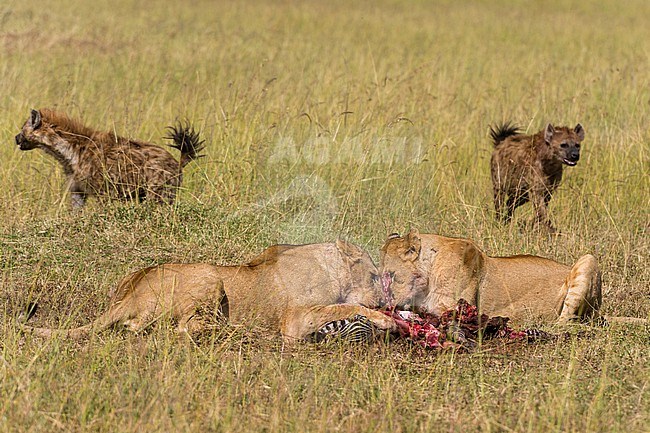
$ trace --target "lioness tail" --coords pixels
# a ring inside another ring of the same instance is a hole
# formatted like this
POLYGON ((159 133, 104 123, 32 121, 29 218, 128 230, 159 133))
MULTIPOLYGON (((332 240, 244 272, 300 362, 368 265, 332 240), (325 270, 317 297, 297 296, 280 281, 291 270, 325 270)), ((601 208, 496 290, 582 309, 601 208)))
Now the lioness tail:
POLYGON ((17 323, 23 332, 43 338, 51 338, 56 336, 74 339, 79 339, 88 335, 93 331, 97 332, 102 331, 110 327, 119 321, 119 311, 115 312, 116 308, 112 308, 98 317, 92 322, 86 325, 75 328, 69 329, 35 327, 27 325, 25 319, 30 319, 37 304, 30 304, 31 311, 26 318, 22 313, 17 319, 17 323))
POLYGON ((76 328, 67 329, 34 327, 23 324, 19 325, 24 332, 44 338, 61 337, 69 338, 74 340, 86 337, 93 332, 99 332, 107 329, 118 322, 119 312, 117 312, 113 309, 110 309, 98 317, 90 323, 76 328))
POLYGON ((620 323, 638 325, 650 325, 650 320, 643 318, 632 317, 618 316, 611 316, 605 315, 604 317, 607 322, 614 323, 620 323))
POLYGON ((21 325, 21 329, 26 333, 43 338, 51 338, 56 336, 74 339, 79 339, 89 335, 93 328, 93 324, 89 324, 77 328, 69 329, 43 328, 26 325, 21 325))

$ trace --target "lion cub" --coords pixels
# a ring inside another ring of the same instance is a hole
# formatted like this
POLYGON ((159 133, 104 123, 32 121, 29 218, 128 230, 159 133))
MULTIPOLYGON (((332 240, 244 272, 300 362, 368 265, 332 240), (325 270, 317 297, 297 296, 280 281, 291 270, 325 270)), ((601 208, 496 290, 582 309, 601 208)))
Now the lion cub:
POLYGON ((170 134, 167 138, 174 142, 169 145, 181 151, 180 162, 163 148, 157 145, 120 137, 111 132, 96 131, 65 115, 48 109, 33 110, 15 140, 20 149, 26 151, 39 148, 55 158, 63 167, 68 183, 72 206, 76 208, 83 207, 89 195, 98 195, 121 199, 135 199, 142 200, 146 198, 159 202, 172 203, 182 180, 182 170, 186 164, 199 157, 199 153, 204 147, 198 135, 190 125, 169 126, 170 134))
POLYGON ((544 129, 533 135, 522 134, 518 127, 505 123, 489 130, 495 147, 491 159, 491 176, 493 184, 494 201, 497 218, 504 222, 509 222, 516 208, 531 201, 536 213, 535 226, 545 226, 552 234, 555 230, 546 211, 552 194, 560 184, 564 165, 575 166, 580 158, 580 147, 585 135, 584 129, 579 123, 572 129, 564 126, 556 127, 549 123, 544 129))

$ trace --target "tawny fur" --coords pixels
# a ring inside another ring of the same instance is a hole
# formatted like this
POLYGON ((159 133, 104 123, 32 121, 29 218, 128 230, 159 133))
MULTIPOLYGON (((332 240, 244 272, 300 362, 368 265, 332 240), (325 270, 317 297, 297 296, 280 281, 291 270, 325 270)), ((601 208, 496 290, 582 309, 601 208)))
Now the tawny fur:
POLYGON ((332 243, 295 246, 281 245, 270 247, 250 262, 239 266, 215 266, 207 264, 166 264, 137 271, 124 278, 116 289, 108 311, 86 326, 67 330, 22 326, 26 331, 44 337, 59 335, 76 338, 120 324, 133 331, 141 331, 163 315, 176 319, 180 332, 196 332, 204 327, 204 318, 197 313, 201 306, 211 306, 208 311, 218 309, 234 324, 262 327, 281 334, 287 340, 303 339, 316 332, 328 322, 348 318, 358 314, 368 317, 379 329, 392 329, 395 325, 391 318, 370 308, 379 306, 383 300, 377 270, 369 255, 357 246, 343 241, 332 243))
POLYGON ((549 123, 544 130, 532 135, 521 134, 518 128, 508 123, 491 130, 491 137, 495 146, 491 159, 491 173, 494 202, 497 218, 504 222, 510 221, 516 208, 530 201, 534 207, 536 215, 535 224, 544 228, 551 232, 555 231, 548 215, 548 204, 552 195, 562 180, 563 169, 564 165, 575 166, 579 159, 580 145, 584 138, 584 128, 579 124, 573 129, 566 127, 554 127, 549 123))
POLYGON ((111 300, 109 309, 87 325, 71 329, 40 328, 23 325, 25 331, 43 337, 64 336, 76 339, 81 338, 92 332, 98 332, 118 324, 134 332, 140 332, 162 317, 168 317, 176 321, 178 332, 192 332, 200 330, 204 323, 205 317, 198 316, 197 312, 204 309, 218 314, 220 310, 227 308, 227 298, 224 298, 223 283, 215 273, 212 264, 169 264, 145 268, 129 274, 121 280, 111 300))
POLYGON ((381 249, 381 272, 394 276, 391 289, 397 305, 409 304, 437 314, 455 305, 459 298, 463 298, 490 316, 506 316, 516 322, 531 319, 554 322, 583 321, 597 319, 602 300, 601 277, 595 258, 590 255, 583 256, 571 267, 545 258, 528 255, 505 257, 490 257, 482 251, 470 240, 444 237, 432 234, 421 234, 413 229, 407 236, 390 236, 381 249))
POLYGON ((203 143, 190 125, 180 125, 170 128, 171 147, 181 150, 180 162, 176 160, 168 151, 157 145, 118 136, 111 132, 96 131, 65 115, 48 109, 34 110, 15 139, 21 150, 28 150, 39 148, 55 158, 62 166, 67 178, 67 187, 71 196, 72 207, 83 207, 89 195, 106 196, 112 198, 141 200, 145 198, 158 202, 172 203, 181 184, 183 167, 191 161, 199 157, 199 153, 203 148, 203 143))

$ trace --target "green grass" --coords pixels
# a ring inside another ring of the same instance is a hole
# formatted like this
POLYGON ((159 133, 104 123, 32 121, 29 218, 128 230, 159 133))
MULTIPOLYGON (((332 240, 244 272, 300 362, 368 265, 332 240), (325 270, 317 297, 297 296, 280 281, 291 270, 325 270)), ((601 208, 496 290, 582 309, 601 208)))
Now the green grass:
POLYGON ((603 271, 605 314, 650 317, 650 68, 650 4, 644 1, 474 1, 288 2, 284 1, 184 2, 68 1, 52 6, 30 1, 0 6, 0 138, 0 201, 0 431, 532 431, 647 431, 650 420, 650 338, 647 328, 572 329, 568 340, 528 346, 488 346, 473 355, 427 353, 402 344, 379 344, 364 348, 302 345, 289 349, 257 330, 218 327, 192 344, 178 338, 165 322, 143 337, 108 331, 80 343, 24 337, 12 320, 26 301, 38 299, 41 308, 33 321, 44 326, 69 326, 86 323, 108 304, 106 294, 122 275, 139 267, 170 261, 242 262, 272 243, 331 241, 340 236, 366 247, 375 259, 386 234, 418 227, 420 231, 471 237, 490 254, 533 253, 569 263, 587 251, 596 255, 603 271), (54 160, 38 152, 19 152, 12 140, 32 108, 55 107, 99 128, 160 143, 166 127, 177 119, 191 119, 208 141, 207 157, 187 167, 183 188, 174 207, 90 203, 82 213, 70 213, 63 190, 64 176, 54 160), (586 127, 581 163, 569 170, 551 205, 551 216, 562 235, 552 239, 519 230, 533 215, 528 205, 518 211, 514 225, 504 228, 494 223, 489 174, 489 124, 511 119, 533 133, 549 122, 586 127))

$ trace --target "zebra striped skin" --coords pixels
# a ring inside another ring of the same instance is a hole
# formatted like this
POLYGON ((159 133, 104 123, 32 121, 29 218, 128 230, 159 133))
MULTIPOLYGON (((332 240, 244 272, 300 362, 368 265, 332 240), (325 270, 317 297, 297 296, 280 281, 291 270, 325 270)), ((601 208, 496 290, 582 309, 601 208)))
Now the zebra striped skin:
POLYGON ((525 329, 526 337, 526 341, 530 343, 538 341, 548 341, 557 338, 557 336, 541 330, 535 329, 525 329))
POLYGON ((319 330, 314 334, 312 339, 317 342, 328 340, 335 338, 346 341, 356 343, 366 343, 374 340, 376 333, 376 329, 372 322, 366 316, 356 314, 350 318, 328 322, 319 330))

